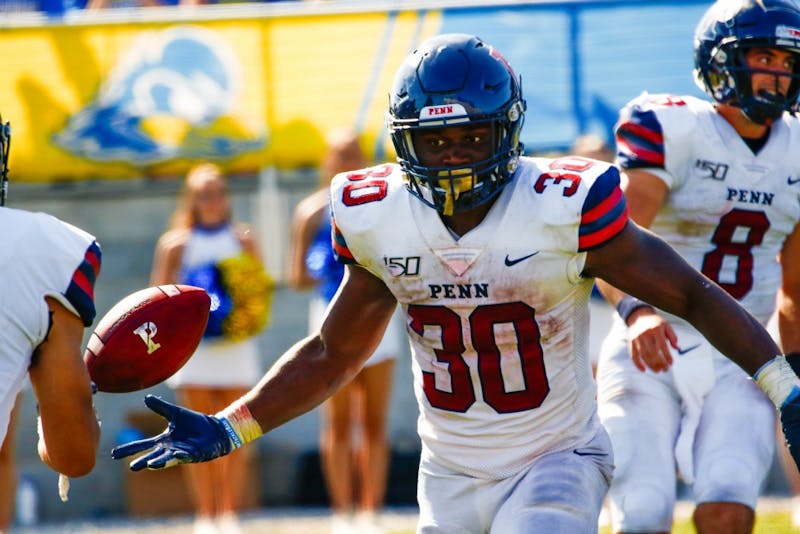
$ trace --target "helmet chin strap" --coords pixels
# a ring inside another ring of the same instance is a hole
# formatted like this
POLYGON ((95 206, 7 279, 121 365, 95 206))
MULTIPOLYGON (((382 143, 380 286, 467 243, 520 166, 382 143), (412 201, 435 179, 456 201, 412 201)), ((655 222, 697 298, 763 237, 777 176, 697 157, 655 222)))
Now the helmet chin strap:
POLYGON ((769 126, 783 114, 784 110, 788 110, 790 106, 787 96, 780 91, 779 86, 778 76, 775 76, 775 90, 771 91, 763 89, 756 91, 751 90, 751 96, 747 98, 748 102, 746 105, 740 104, 743 114, 751 121, 762 125, 769 126))
POLYGON ((775 117, 768 115, 766 111, 758 108, 758 106, 752 106, 744 107, 740 107, 742 114, 751 122, 769 127, 782 113, 775 117))

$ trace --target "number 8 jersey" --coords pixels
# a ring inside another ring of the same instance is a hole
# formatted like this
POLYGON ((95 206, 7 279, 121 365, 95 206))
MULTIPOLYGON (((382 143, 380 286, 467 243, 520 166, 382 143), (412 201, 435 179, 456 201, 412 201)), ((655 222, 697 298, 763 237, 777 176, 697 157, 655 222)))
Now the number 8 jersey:
MULTIPOLYGON (((712 103, 691 97, 645 94, 631 101, 623 110, 617 128, 618 160, 623 169, 643 169, 661 178, 669 189, 668 197, 650 227, 673 247, 692 265, 721 286, 765 325, 774 309, 776 293, 781 283, 781 268, 776 259, 787 236, 792 233, 800 216, 800 123, 795 116, 786 114, 772 124, 766 144, 755 155, 732 127, 714 108, 712 103)), ((670 320, 683 321, 671 315, 670 320)))
POLYGON ((402 305, 412 349, 414 388, 420 411, 418 426, 424 453, 433 454, 443 464, 470 475, 495 479, 511 476, 543 453, 565 450, 587 441, 599 430, 595 400, 595 390, 587 348, 589 326, 588 301, 594 280, 581 276, 587 250, 604 244, 622 230, 628 220, 617 169, 601 162, 581 158, 523 158, 513 180, 504 188, 481 224, 457 239, 440 220, 439 213, 409 193, 401 168, 390 164, 336 176, 331 187, 334 250, 341 262, 358 264, 383 281, 402 305))

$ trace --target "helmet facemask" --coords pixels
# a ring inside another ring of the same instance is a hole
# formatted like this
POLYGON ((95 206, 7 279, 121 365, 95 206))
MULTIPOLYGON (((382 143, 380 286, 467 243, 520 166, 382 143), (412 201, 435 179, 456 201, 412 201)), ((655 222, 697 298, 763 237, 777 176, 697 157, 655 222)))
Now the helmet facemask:
MULTIPOLYGON (((712 96, 719 102, 739 107, 748 118, 755 123, 769 125, 787 111, 794 114, 798 111, 798 96, 800 96, 800 55, 796 54, 797 60, 792 73, 778 73, 770 70, 753 68, 748 65, 745 58, 746 52, 757 45, 733 43, 719 47, 712 53, 710 67, 707 72, 708 85, 712 92, 712 96), (754 93, 752 81, 755 74, 770 76, 774 78, 774 88, 770 90, 762 89, 754 93), (791 78, 788 88, 785 92, 780 89, 782 78, 791 78)), ((781 48, 765 44, 762 48, 781 48)))

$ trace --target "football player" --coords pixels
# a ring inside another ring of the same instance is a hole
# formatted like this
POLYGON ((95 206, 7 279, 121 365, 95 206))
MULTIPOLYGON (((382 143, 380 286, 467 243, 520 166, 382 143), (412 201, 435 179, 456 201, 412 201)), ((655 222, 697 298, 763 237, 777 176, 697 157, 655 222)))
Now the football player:
MULTIPOLYGON (((786 352, 800 351, 800 202, 800 123, 796 117, 800 87, 800 11, 788 0, 723 0, 711 6, 697 27, 694 40, 696 80, 714 102, 687 96, 643 94, 623 108, 616 130, 617 162, 623 170, 622 186, 632 220, 661 236, 696 268, 740 302, 759 323, 766 324, 777 304, 782 349, 786 352)), ((615 479, 610 492, 614 530, 621 532, 670 532, 676 496, 676 469, 691 488, 696 504, 694 522, 698 532, 751 533, 761 485, 771 466, 774 452, 773 405, 743 369, 724 357, 700 329, 663 308, 646 304, 600 282, 600 287, 619 312, 601 351, 598 374, 599 414, 611 437, 616 459, 615 479)), ((739 335, 735 326, 719 323, 733 336, 739 335)))
POLYGON ((199 414, 149 395, 144 403, 170 421, 162 435, 117 446, 111 453, 116 459, 153 448, 130 463, 133 470, 212 460, 311 409, 352 377, 377 345, 398 301, 403 309, 413 353, 414 388, 419 408, 418 431, 423 445, 417 494, 420 510, 418 533, 596 532, 598 515, 612 475, 613 459, 608 436, 598 420, 590 359, 587 353, 588 302, 596 276, 689 320, 750 374, 762 369, 763 383, 782 408, 791 442, 800 442, 800 383, 768 333, 723 290, 692 268, 660 239, 629 222, 616 167, 583 157, 523 158, 520 136, 526 106, 517 77, 499 51, 471 34, 443 34, 424 41, 401 64, 391 88, 388 124, 399 162, 338 174, 331 187, 334 248, 348 271, 319 331, 290 348, 249 393, 216 415, 199 414))
MULTIPOLYGON (((93 289, 100 267, 101 253, 95 237, 50 215, 2 207, 0 211, 0 249, 4 265, 0 298, 5 304, 0 309, 0 406, 0 442, 5 437, 12 408, 25 379, 29 375, 39 412, 39 434, 38 451, 41 458, 52 469, 68 477, 83 476, 94 467, 100 432, 92 401, 92 387, 81 349, 84 328, 92 324, 95 316, 93 289)), ((5 200, 11 132, 9 124, 0 122, 0 205, 5 200)))

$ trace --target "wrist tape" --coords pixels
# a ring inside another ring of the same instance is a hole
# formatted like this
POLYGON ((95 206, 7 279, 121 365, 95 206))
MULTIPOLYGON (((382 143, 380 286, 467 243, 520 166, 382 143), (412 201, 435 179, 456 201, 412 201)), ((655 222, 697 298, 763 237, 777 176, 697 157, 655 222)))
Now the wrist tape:
POLYGON ((216 416, 222 423, 231 442, 232 449, 236 449, 249 442, 254 440, 263 434, 262 428, 252 415, 247 405, 243 402, 237 402, 217 413, 216 416))
POLYGON ((620 299, 616 305, 616 311, 626 325, 631 314, 636 310, 644 307, 653 308, 651 305, 634 297, 629 295, 626 295, 620 299))
POLYGON ((761 366, 753 376, 757 383, 772 401, 779 410, 781 408, 795 387, 800 385, 800 381, 783 355, 778 355, 761 366))

